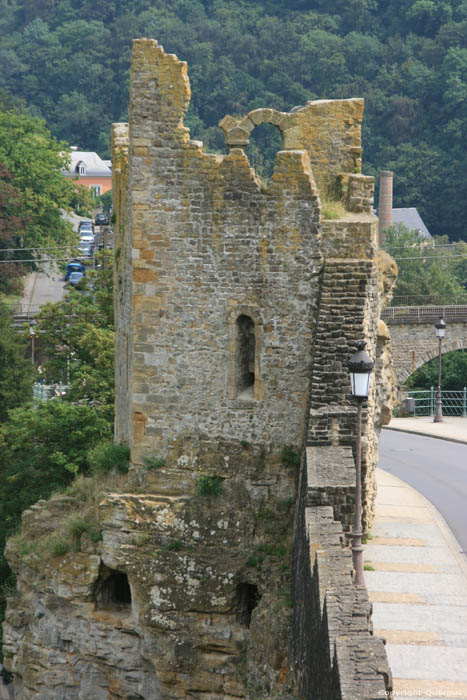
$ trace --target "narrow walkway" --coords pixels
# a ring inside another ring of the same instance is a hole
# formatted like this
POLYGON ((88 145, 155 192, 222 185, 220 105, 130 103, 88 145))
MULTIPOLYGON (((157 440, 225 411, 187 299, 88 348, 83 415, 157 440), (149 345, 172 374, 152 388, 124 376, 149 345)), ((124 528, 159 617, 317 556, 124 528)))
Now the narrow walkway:
POLYGON ((459 553, 460 548, 438 511, 419 493, 396 477, 378 469, 377 474, 378 491, 375 522, 371 538, 365 546, 365 565, 373 569, 364 572, 370 599, 373 604, 373 620, 375 635, 386 638, 386 648, 394 682, 394 697, 416 697, 422 700, 444 700, 448 698, 467 700, 467 568, 459 553))

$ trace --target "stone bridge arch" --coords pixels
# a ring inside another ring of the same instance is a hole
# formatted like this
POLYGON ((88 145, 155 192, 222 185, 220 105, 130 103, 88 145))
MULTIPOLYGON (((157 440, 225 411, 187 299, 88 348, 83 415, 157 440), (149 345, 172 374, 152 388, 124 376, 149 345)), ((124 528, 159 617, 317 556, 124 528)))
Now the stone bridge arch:
MULTIPOLYGON (((438 356, 439 348, 439 342, 436 337, 433 318, 422 320, 418 322, 387 317, 385 312, 385 321, 390 330, 393 366, 397 381, 398 389, 403 389, 408 377, 420 367, 430 360, 438 356)), ((457 350, 467 349, 467 315, 465 319, 451 320, 447 318, 447 324, 446 335, 442 343, 442 355, 457 350)), ((390 312, 394 309, 387 309, 386 312, 390 312)))

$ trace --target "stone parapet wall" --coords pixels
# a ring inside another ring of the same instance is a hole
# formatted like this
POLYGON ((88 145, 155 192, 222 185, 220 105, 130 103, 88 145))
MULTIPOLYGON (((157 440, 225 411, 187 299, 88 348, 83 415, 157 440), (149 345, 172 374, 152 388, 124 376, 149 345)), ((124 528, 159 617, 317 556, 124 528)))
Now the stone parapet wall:
MULTIPOLYGON (((371 620, 371 606, 365 589, 354 587, 351 580, 352 564, 350 551, 344 546, 346 541, 340 523, 335 520, 331 506, 305 506, 315 488, 303 478, 301 488, 301 502, 294 550, 293 569, 294 595, 297 602, 294 611, 291 654, 300 697, 324 700, 376 700, 381 697, 392 697, 392 678, 382 640, 374 637, 371 620)), ((309 465, 302 474, 313 472, 309 465)), ((318 458, 323 448, 318 448, 318 458)))
POLYGON ((333 518, 340 523, 344 531, 348 534, 352 530, 355 496, 355 463, 351 447, 333 446, 325 446, 321 447, 307 447, 306 451, 307 475, 308 488, 306 502, 307 507, 311 508, 325 506, 331 506, 333 510, 333 518))

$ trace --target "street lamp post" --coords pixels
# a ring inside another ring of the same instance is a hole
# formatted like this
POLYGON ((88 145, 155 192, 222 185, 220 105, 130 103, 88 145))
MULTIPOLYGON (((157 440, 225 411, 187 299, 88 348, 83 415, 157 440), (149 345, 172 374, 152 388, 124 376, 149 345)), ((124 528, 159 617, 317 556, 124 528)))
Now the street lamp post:
POLYGON ((442 346, 442 341, 444 337, 446 329, 446 324, 443 318, 441 316, 435 325, 436 335, 439 341, 438 364, 438 380, 436 404, 435 413, 433 422, 443 422, 441 390, 441 368, 442 346))
POLYGON ((361 441, 362 407, 363 402, 368 396, 370 375, 374 364, 365 351, 365 342, 361 341, 357 345, 358 351, 348 359, 348 367, 350 374, 352 395, 356 397, 357 401, 356 439, 355 448, 356 480, 354 516, 354 521, 352 535, 352 554, 355 577, 354 581, 356 586, 365 586, 363 563, 362 528, 362 496, 361 473, 361 441))
POLYGON ((35 331, 34 326, 35 322, 33 321, 32 321, 29 326, 29 335, 31 339, 31 360, 33 367, 35 363, 35 331))

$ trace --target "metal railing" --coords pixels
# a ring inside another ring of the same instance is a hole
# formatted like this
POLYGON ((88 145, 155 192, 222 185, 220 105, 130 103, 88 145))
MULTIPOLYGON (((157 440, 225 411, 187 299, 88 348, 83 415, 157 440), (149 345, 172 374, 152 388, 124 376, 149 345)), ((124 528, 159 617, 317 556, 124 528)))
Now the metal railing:
POLYGON ((467 305, 458 306, 452 305, 445 305, 443 306, 417 306, 395 307, 387 307, 382 310, 381 317, 384 321, 391 323, 434 323, 441 317, 448 321, 455 322, 467 322, 467 305))
POLYGON ((46 383, 35 382, 33 385, 33 403, 36 405, 44 401, 58 398, 64 395, 69 387, 64 384, 44 384, 46 383))
POLYGON ((37 304, 32 304, 19 302, 15 302, 8 305, 11 312, 14 316, 19 318, 23 317, 26 318, 30 318, 35 316, 40 312, 41 305, 37 304))
POLYGON ((467 306, 467 293, 463 293, 458 295, 393 295, 391 303, 391 306, 395 307, 416 306, 467 306))
MULTIPOLYGON (((407 410, 415 416, 435 415, 437 390, 434 386, 427 390, 408 391, 409 404, 407 404, 407 410), (411 398, 414 402, 409 402, 411 398)), ((443 415, 450 416, 458 416, 467 417, 467 386, 460 390, 441 390, 441 398, 443 415)))

